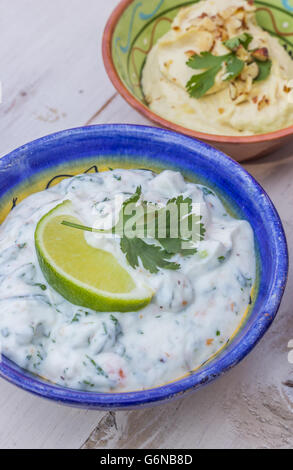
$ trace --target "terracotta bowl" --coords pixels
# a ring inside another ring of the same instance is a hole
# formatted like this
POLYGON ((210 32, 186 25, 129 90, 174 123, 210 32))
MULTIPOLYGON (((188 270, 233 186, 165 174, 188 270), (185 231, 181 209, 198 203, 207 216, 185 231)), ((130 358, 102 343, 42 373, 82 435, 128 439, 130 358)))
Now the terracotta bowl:
MULTIPOLYGON (((133 108, 158 125, 204 141, 214 146, 228 154, 238 161, 242 161, 262 156, 274 150, 293 139, 293 126, 266 134, 251 136, 228 136, 200 133, 175 124, 161 117, 150 110, 145 102, 141 86, 141 73, 148 53, 157 40, 169 30, 172 21, 182 7, 195 3, 195 1, 177 0, 122 0, 112 14, 106 26, 103 39, 103 55, 105 67, 110 78, 119 93, 133 108)), ((293 59, 293 3, 288 0, 272 0, 260 1, 256 0, 257 14, 257 20, 261 26, 279 39, 293 59)))

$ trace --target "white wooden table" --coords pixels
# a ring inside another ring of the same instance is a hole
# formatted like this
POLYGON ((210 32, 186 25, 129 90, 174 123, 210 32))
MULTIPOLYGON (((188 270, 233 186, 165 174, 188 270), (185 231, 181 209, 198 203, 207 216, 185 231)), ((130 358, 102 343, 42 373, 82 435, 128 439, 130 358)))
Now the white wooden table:
MULTIPOLYGON (((291 269, 287 290, 277 320, 260 344, 245 361, 217 382, 184 400, 148 410, 110 413, 78 410, 55 405, 20 390, 0 379, 0 448, 180 448, 287 448, 293 446, 293 389, 283 384, 293 378, 293 366, 288 363, 288 342, 293 336, 293 319, 292 306, 293 274, 291 269)), ((3 85, 3 102, 0 106, 0 156, 33 139, 63 129, 88 124, 118 122, 149 124, 147 120, 141 117, 118 96, 107 77, 102 63, 101 42, 103 28, 108 16, 119 0, 0 0, 0 79, 3 85)), ((293 247, 293 149, 288 147, 265 158, 244 166, 264 185, 279 211, 286 229, 290 252, 293 247)))

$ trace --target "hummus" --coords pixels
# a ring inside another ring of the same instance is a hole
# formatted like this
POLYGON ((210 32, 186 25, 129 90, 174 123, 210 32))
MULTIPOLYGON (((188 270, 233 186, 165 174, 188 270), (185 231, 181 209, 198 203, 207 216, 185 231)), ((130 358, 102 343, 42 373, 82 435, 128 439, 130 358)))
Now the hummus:
POLYGON ((171 30, 159 40, 148 55, 142 78, 142 85, 146 100, 151 110, 166 119, 184 127, 201 132, 222 135, 249 135, 266 133, 293 125, 293 100, 292 96, 293 62, 278 40, 260 28, 256 22, 254 5, 244 0, 205 0, 180 10, 172 25, 171 30), (214 86, 201 97, 197 98, 190 96, 185 86, 195 74, 202 73, 204 70, 194 70, 186 64, 190 58, 208 52, 214 56, 221 56, 231 52, 224 43, 228 40, 238 37, 244 33, 251 36, 248 55, 257 50, 266 50, 271 64, 271 70, 267 77, 260 81, 255 80, 255 75, 250 73, 250 69, 256 68, 257 61, 250 68, 246 62, 244 71, 232 81, 227 80, 223 68, 216 76, 214 86))

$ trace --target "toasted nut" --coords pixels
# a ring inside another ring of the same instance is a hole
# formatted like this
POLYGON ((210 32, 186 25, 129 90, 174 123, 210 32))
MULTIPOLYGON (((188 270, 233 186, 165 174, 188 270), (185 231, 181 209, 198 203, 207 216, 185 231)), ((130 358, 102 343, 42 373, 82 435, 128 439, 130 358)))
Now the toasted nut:
POLYGON ((244 61, 247 62, 251 59, 251 56, 249 52, 244 48, 242 44, 240 45, 239 45, 237 49, 236 54, 239 59, 244 61))
POLYGON ((173 26, 172 30, 173 29, 175 31, 180 31, 180 27, 178 26, 173 26))
POLYGON ((237 34, 239 29, 242 27, 242 20, 235 17, 230 17, 226 22, 226 27, 229 35, 232 35, 230 36, 237 34))
POLYGON ((218 26, 223 26, 223 19, 219 16, 221 15, 216 14, 218 15, 215 15, 211 16, 212 21, 218 26))
POLYGON ((238 8, 234 15, 237 18, 241 20, 243 20, 245 15, 245 11, 243 7, 239 7, 241 8, 238 8))
POLYGON ((253 103, 255 103, 255 105, 258 101, 258 97, 256 96, 255 95, 252 99, 253 103))
POLYGON ((292 90, 292 88, 285 85, 284 84, 283 91, 286 93, 290 93, 292 90))
POLYGON ((210 51, 212 48, 214 44, 214 37, 213 33, 206 31, 199 31, 197 37, 197 46, 200 51, 210 51))
POLYGON ((164 63, 164 67, 168 69, 170 66, 171 65, 173 64, 173 60, 171 58, 170 60, 164 63))
POLYGON ((250 84, 252 88, 252 81, 250 78, 250 82, 244 82, 240 80, 230 82, 229 87, 230 96, 236 105, 240 104, 248 100, 249 98, 249 84, 250 84))
POLYGON ((265 96, 263 96, 263 98, 259 101, 258 106, 258 110, 260 111, 266 106, 270 104, 270 100, 265 96))
POLYGON ((225 110, 223 109, 225 108, 219 108, 218 110, 219 114, 223 114, 225 110))
POLYGON ((201 29, 203 29, 210 32, 214 32, 216 29, 216 24, 207 16, 200 22, 199 27, 201 29))
POLYGON ((232 100, 233 101, 237 98, 238 94, 238 92, 236 84, 234 82, 230 82, 229 85, 229 93, 232 100))
POLYGON ((232 6, 230 7, 229 7, 220 13, 221 17, 226 20, 227 19, 233 16, 235 12, 237 9, 238 8, 232 6))
POLYGON ((197 18, 202 19, 208 16, 207 13, 204 12, 197 18))
POLYGON ((250 64, 245 66, 240 76, 241 80, 247 81, 250 77, 253 81, 259 74, 259 69, 258 65, 254 62, 253 62, 250 64))
POLYGON ((235 101, 235 104, 238 105, 243 103, 247 101, 248 101, 249 97, 249 95, 245 93, 240 93, 240 94, 235 101))
POLYGON ((246 81, 245 84, 245 91, 248 95, 251 92, 253 84, 253 78, 250 76, 249 76, 246 81))
POLYGON ((256 50, 252 52, 252 56, 256 59, 263 62, 267 61, 269 58, 269 52, 267 48, 265 47, 261 47, 263 48, 256 49, 256 50))
POLYGON ((216 31, 216 36, 215 34, 216 39, 220 39, 221 41, 225 41, 229 39, 229 36, 227 30, 222 27, 219 27, 216 31))

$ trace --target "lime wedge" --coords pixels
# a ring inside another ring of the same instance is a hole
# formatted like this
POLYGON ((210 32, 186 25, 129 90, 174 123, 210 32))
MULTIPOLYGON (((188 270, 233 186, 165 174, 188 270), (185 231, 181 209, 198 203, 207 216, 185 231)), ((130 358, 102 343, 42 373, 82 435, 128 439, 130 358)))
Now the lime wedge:
POLYGON ((152 299, 153 291, 144 284, 138 282, 127 269, 123 267, 111 253, 90 246, 86 241, 83 231, 62 225, 64 219, 70 222, 81 224, 74 214, 73 207, 71 201, 65 201, 46 214, 38 223, 35 233, 35 245, 40 266, 43 273, 48 283, 67 300, 73 304, 99 311, 118 311, 123 312, 136 311, 146 306, 152 299))

